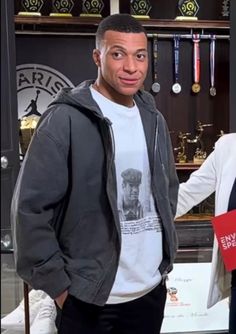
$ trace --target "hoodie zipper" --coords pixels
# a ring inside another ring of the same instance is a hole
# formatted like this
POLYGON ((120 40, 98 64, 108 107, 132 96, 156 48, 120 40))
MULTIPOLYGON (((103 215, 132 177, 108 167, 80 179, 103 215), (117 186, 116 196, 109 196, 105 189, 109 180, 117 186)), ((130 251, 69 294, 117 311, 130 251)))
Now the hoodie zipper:
MULTIPOLYGON (((154 173, 154 168, 156 157, 157 148, 157 144, 158 128, 158 121, 156 117, 155 135, 154 140, 154 147, 153 162, 153 175, 154 173)), ((160 155, 160 159, 161 161, 161 157, 160 155)))
MULTIPOLYGON (((114 135, 112 127, 112 122, 106 117, 104 117, 104 120, 105 122, 108 126, 111 140, 112 146, 112 152, 111 161, 114 161, 115 155, 115 142, 114 135)), ((110 165, 111 167, 111 164, 110 165)))
MULTIPOLYGON (((107 175, 110 175, 112 171, 112 165, 116 164, 115 163, 115 142, 114 135, 112 127, 112 123, 108 118, 104 117, 104 120, 108 128, 110 136, 111 144, 111 156, 109 160, 109 164, 107 170, 107 175)), ((114 219, 116 223, 118 234, 120 243, 121 245, 121 232, 118 226, 120 226, 119 223, 120 225, 119 219, 115 219, 117 218, 116 212, 118 211, 114 209, 114 205, 112 205, 112 202, 109 196, 108 197, 113 215, 114 219)), ((115 182, 116 200, 117 198, 117 187, 116 174, 114 178, 113 179, 114 184, 115 182)), ((109 193, 108 190, 108 186, 107 189, 107 193, 109 193)), ((117 203, 115 203, 115 204, 117 208, 117 203)), ((114 174, 116 171, 117 170, 114 170, 114 174)))
MULTIPOLYGON (((163 173, 165 173, 165 167, 162 160, 160 149, 160 145, 158 145, 158 135, 159 131, 158 126, 158 117, 156 117, 155 135, 154 139, 154 143, 153 162, 153 169, 152 167, 153 178, 154 180, 154 172, 157 150, 159 153, 160 161, 163 173)), ((166 230, 164 224, 163 227, 165 231, 165 238, 168 245, 170 260, 171 261, 170 243, 169 236, 167 229, 166 230)), ((170 266, 167 266, 167 267, 162 274, 162 283, 164 284, 168 277, 168 267, 170 266)))
MULTIPOLYGON (((109 164, 107 167, 107 175, 110 175, 112 168, 112 164, 114 163, 115 157, 115 144, 114 135, 112 127, 112 123, 108 118, 104 117, 102 118, 108 129, 110 135, 111 145, 111 156, 109 160, 109 164)), ((112 202, 108 194, 108 198, 113 216, 115 223, 116 227, 117 226, 119 226, 119 222, 118 220, 116 225, 116 214, 114 209, 113 208, 112 202)), ((103 278, 100 281, 96 295, 97 296, 103 285, 106 274, 107 276, 107 272, 108 271, 104 272, 103 278)), ((119 229, 118 231, 118 227, 117 227, 117 231, 119 239, 120 250, 118 255, 117 268, 118 270, 118 266, 121 248, 121 233, 119 229)), ((114 178, 114 181, 116 185, 116 178, 114 178)), ((106 156, 108 151, 106 147, 106 156)), ((108 185, 107 188, 107 194, 109 193, 108 190, 108 185)))

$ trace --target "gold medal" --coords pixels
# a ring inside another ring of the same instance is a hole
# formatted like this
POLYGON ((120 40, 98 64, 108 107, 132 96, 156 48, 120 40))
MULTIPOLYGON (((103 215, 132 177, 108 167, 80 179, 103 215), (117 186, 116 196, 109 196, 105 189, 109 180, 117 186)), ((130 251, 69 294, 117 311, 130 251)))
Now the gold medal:
POLYGON ((193 72, 194 80, 193 78, 194 83, 192 86, 192 91, 195 93, 199 93, 200 89, 201 88, 199 83, 200 81, 200 49, 199 45, 200 39, 200 34, 193 34, 194 51, 193 58, 193 72))
POLYGON ((200 91, 200 87, 201 89, 200 84, 196 83, 195 82, 192 86, 192 91, 195 93, 199 93, 200 91))

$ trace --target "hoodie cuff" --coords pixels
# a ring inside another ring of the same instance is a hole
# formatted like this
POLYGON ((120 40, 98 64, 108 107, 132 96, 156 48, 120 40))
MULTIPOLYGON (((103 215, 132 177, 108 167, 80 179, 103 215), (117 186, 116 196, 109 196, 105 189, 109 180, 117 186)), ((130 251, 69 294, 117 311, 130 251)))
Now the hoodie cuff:
POLYGON ((60 259, 56 259, 58 260, 53 263, 50 261, 38 267, 34 267, 33 271, 32 282, 30 282, 33 288, 43 290, 53 299, 57 298, 63 292, 68 289, 71 284, 71 280, 64 268, 64 262, 60 259))

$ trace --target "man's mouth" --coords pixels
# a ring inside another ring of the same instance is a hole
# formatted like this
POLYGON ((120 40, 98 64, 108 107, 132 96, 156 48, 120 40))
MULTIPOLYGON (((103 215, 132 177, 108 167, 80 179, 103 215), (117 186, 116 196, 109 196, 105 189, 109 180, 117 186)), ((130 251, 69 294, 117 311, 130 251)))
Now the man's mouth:
POLYGON ((139 79, 135 78, 120 78, 120 80, 123 84, 130 85, 136 85, 139 81, 139 79))

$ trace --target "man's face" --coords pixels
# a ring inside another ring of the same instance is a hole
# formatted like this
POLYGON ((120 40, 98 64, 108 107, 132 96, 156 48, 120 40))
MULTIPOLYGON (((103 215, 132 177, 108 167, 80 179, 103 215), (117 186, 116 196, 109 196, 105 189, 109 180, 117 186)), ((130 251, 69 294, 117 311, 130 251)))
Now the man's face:
POLYGON ((99 69, 98 81, 100 86, 100 92, 108 98, 114 97, 116 101, 117 98, 132 97, 142 86, 147 74, 148 66, 147 41, 146 35, 143 33, 125 33, 113 31, 107 31, 105 34, 99 50, 94 50, 94 60, 99 69))
POLYGON ((123 184, 124 198, 124 199, 126 202, 130 201, 130 202, 138 200, 139 194, 139 186, 138 184, 134 184, 126 182, 126 183, 123 184))

